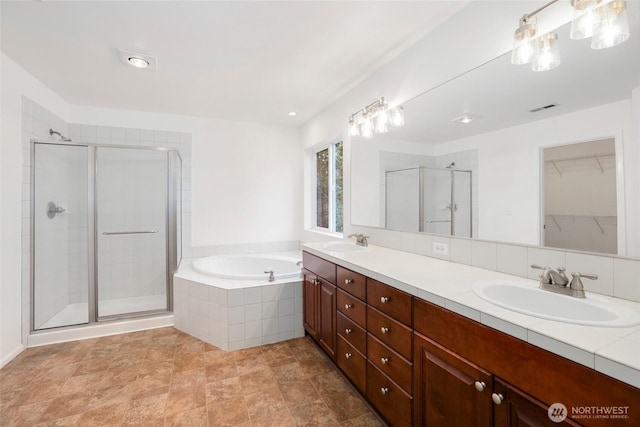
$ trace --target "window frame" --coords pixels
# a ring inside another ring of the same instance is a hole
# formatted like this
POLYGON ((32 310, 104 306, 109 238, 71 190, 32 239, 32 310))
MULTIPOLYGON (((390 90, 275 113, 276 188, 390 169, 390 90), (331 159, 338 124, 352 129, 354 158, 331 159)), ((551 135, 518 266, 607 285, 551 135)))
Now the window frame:
MULTIPOLYGON (((317 231, 335 235, 342 237, 344 234, 344 214, 342 224, 342 231, 337 231, 337 201, 336 178, 336 159, 337 145, 342 143, 343 169, 343 188, 344 186, 344 139, 338 138, 328 142, 314 146, 311 152, 312 172, 312 228, 317 231), (323 227, 318 224, 317 204, 318 184, 317 155, 321 152, 328 148, 329 167, 328 168, 328 184, 329 190, 328 227, 323 227)), ((343 213, 344 211, 344 187, 343 189, 343 213)))

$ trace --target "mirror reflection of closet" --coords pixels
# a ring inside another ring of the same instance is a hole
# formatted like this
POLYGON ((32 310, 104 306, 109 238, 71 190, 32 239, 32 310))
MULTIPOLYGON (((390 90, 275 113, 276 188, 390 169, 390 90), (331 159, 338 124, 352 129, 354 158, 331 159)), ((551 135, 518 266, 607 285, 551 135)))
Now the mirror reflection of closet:
POLYGON ((544 211, 542 244, 549 247, 614 254, 618 254, 618 226, 617 203, 616 162, 615 140, 610 138, 601 140, 544 148, 542 154, 544 163, 543 174, 543 199, 544 211))

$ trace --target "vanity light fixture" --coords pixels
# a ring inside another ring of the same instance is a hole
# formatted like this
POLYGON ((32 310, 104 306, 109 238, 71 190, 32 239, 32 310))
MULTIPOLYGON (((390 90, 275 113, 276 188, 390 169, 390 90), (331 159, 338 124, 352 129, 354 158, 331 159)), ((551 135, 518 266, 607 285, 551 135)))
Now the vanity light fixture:
POLYGON ((385 98, 382 97, 354 113, 349 116, 349 132, 350 136, 361 136, 366 139, 372 138, 375 133, 383 133, 387 132, 393 127, 404 126, 404 110, 402 106, 397 106, 393 108, 389 108, 385 98))
MULTIPOLYGON (((625 0, 571 0, 571 4, 574 9, 570 35, 572 39, 579 39, 592 38, 591 47, 595 50, 614 46, 623 42, 629 38, 630 34, 625 0)), ((511 62, 515 64, 523 64, 532 63, 532 71, 546 71, 557 67, 560 63, 557 33, 553 32, 541 35, 537 35, 537 24, 536 17, 539 13, 559 0, 551 0, 551 1, 532 12, 523 16, 519 21, 519 25, 514 34, 514 43, 511 62)))

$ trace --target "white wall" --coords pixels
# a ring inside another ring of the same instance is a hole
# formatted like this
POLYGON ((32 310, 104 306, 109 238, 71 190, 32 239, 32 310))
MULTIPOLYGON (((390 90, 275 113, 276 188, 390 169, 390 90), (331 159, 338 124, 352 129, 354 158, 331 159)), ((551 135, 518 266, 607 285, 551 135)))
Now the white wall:
POLYGON ((22 95, 28 97, 64 119, 68 119, 68 109, 66 103, 56 94, 26 72, 5 55, 0 55, 0 85, 2 89, 0 119, 1 126, 0 169, 2 186, 0 198, 1 202, 0 245, 0 367, 22 350, 22 333, 24 326, 21 320, 23 302, 29 298, 28 291, 21 290, 21 270, 28 267, 23 260, 24 251, 29 251, 28 242, 22 242, 22 233, 24 228, 22 216, 23 164, 23 158, 29 154, 23 152, 22 146, 23 138, 30 138, 22 134, 22 95))
POLYGON ((199 118, 155 113, 71 106, 71 113, 75 122, 92 125, 130 127, 187 132, 192 133, 192 212, 185 212, 185 216, 192 216, 192 247, 230 244, 293 240, 299 240, 300 220, 300 157, 299 134, 295 128, 222 120, 210 118, 199 118))

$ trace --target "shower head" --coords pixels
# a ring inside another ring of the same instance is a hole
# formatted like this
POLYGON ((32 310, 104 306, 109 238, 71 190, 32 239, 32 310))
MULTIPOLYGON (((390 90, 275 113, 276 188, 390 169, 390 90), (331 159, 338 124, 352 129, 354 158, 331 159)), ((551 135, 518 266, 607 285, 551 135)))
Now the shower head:
POLYGON ((454 167, 455 167, 455 162, 451 162, 448 166, 445 167, 451 169, 454 167))
POLYGON ((60 137, 60 141, 69 142, 73 141, 72 140, 71 138, 66 137, 59 132, 52 129, 49 129, 49 134, 52 135, 57 135, 60 137))

